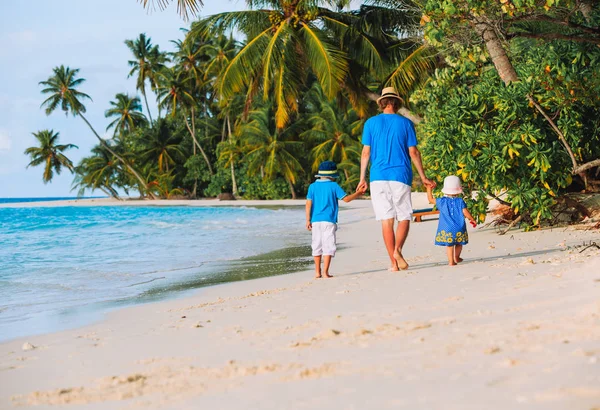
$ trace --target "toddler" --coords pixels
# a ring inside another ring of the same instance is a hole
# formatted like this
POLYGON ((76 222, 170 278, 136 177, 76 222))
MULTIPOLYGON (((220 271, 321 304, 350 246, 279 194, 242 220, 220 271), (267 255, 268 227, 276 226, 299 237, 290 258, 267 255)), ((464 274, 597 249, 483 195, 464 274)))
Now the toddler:
POLYGON ((459 263, 463 260, 460 256, 464 245, 468 244, 468 236, 465 222, 465 218, 469 219, 472 226, 476 227, 476 222, 468 210, 465 201, 459 196, 463 193, 460 180, 457 176, 449 176, 444 179, 444 185, 442 189, 444 196, 436 200, 433 196, 431 187, 427 186, 428 199, 431 204, 435 204, 440 213, 439 222, 435 240, 435 245, 446 247, 449 265, 453 266, 459 263))

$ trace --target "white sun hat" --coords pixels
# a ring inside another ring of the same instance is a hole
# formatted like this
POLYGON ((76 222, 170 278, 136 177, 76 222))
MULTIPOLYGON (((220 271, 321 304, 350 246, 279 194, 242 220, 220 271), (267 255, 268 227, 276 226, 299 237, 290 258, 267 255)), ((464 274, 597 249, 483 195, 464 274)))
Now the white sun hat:
POLYGON ((453 175, 447 176, 444 180, 444 184, 441 192, 447 195, 452 195, 461 194, 463 191, 459 177, 453 175))

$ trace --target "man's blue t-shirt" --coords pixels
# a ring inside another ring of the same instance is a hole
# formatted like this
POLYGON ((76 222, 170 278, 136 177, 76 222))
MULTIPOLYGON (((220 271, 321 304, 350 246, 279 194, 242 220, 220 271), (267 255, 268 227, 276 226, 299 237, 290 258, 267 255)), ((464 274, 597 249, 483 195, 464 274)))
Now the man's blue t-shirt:
POLYGON ((338 200, 342 199, 347 195, 343 189, 334 181, 322 179, 310 184, 306 198, 312 201, 311 214, 311 223, 318 222, 326 222, 337 223, 338 217, 338 200))
POLYGON ((412 186, 412 166, 408 148, 418 144, 413 123, 405 117, 395 114, 379 114, 366 121, 363 129, 362 144, 371 147, 370 158, 371 165, 370 176, 370 181, 396 181, 412 186))

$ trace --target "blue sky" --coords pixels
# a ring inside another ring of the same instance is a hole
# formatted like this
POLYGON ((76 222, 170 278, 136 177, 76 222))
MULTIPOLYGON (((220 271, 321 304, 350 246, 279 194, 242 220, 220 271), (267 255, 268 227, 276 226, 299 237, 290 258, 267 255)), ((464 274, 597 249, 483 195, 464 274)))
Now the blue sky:
MULTIPOLYGON (((66 170, 45 186, 42 181, 42 169, 26 167, 29 161, 22 151, 36 143, 31 133, 43 129, 52 129, 60 132, 61 142, 77 144, 80 148, 68 152, 68 156, 76 163, 89 152, 96 140, 81 119, 66 116, 58 111, 48 117, 39 106, 43 100, 38 83, 48 78, 53 67, 63 64, 80 70, 80 76, 87 80, 80 89, 94 99, 86 104, 89 119, 98 132, 103 132, 108 123, 103 114, 116 93, 121 92, 136 93, 134 79, 127 79, 129 52, 123 42, 144 32, 164 50, 171 50, 169 40, 183 37, 180 28, 188 26, 178 15, 174 4, 164 11, 157 10, 148 14, 136 0, 33 0, 29 1, 0 1, 0 14, 2 20, 0 34, 0 197, 31 197, 72 196, 77 193, 71 191, 72 175, 66 170)), ((222 1, 206 0, 202 15, 246 8, 244 1, 222 1)), ((150 100, 151 109, 156 105, 150 100)))

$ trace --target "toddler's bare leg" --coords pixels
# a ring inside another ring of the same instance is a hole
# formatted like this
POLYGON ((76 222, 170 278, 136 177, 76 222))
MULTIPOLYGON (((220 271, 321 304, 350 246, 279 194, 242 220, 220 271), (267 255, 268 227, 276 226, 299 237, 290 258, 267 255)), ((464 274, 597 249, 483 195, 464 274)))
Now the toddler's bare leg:
POLYGON ((331 255, 325 255, 323 256, 324 268, 324 275, 326 278, 330 278, 333 276, 329 275, 329 269, 332 257, 331 255))
POLYGON ((460 257, 463 247, 463 245, 459 245, 461 244, 455 246, 455 253, 454 251, 455 257, 455 262, 458 263, 462 262, 464 260, 460 257))
POLYGON ((321 278, 321 257, 320 255, 318 256, 314 256, 315 266, 315 278, 321 278))
POLYGON ((447 254, 449 265, 452 266, 456 265, 456 263, 454 259, 454 246, 448 246, 446 247, 447 251, 447 254))

